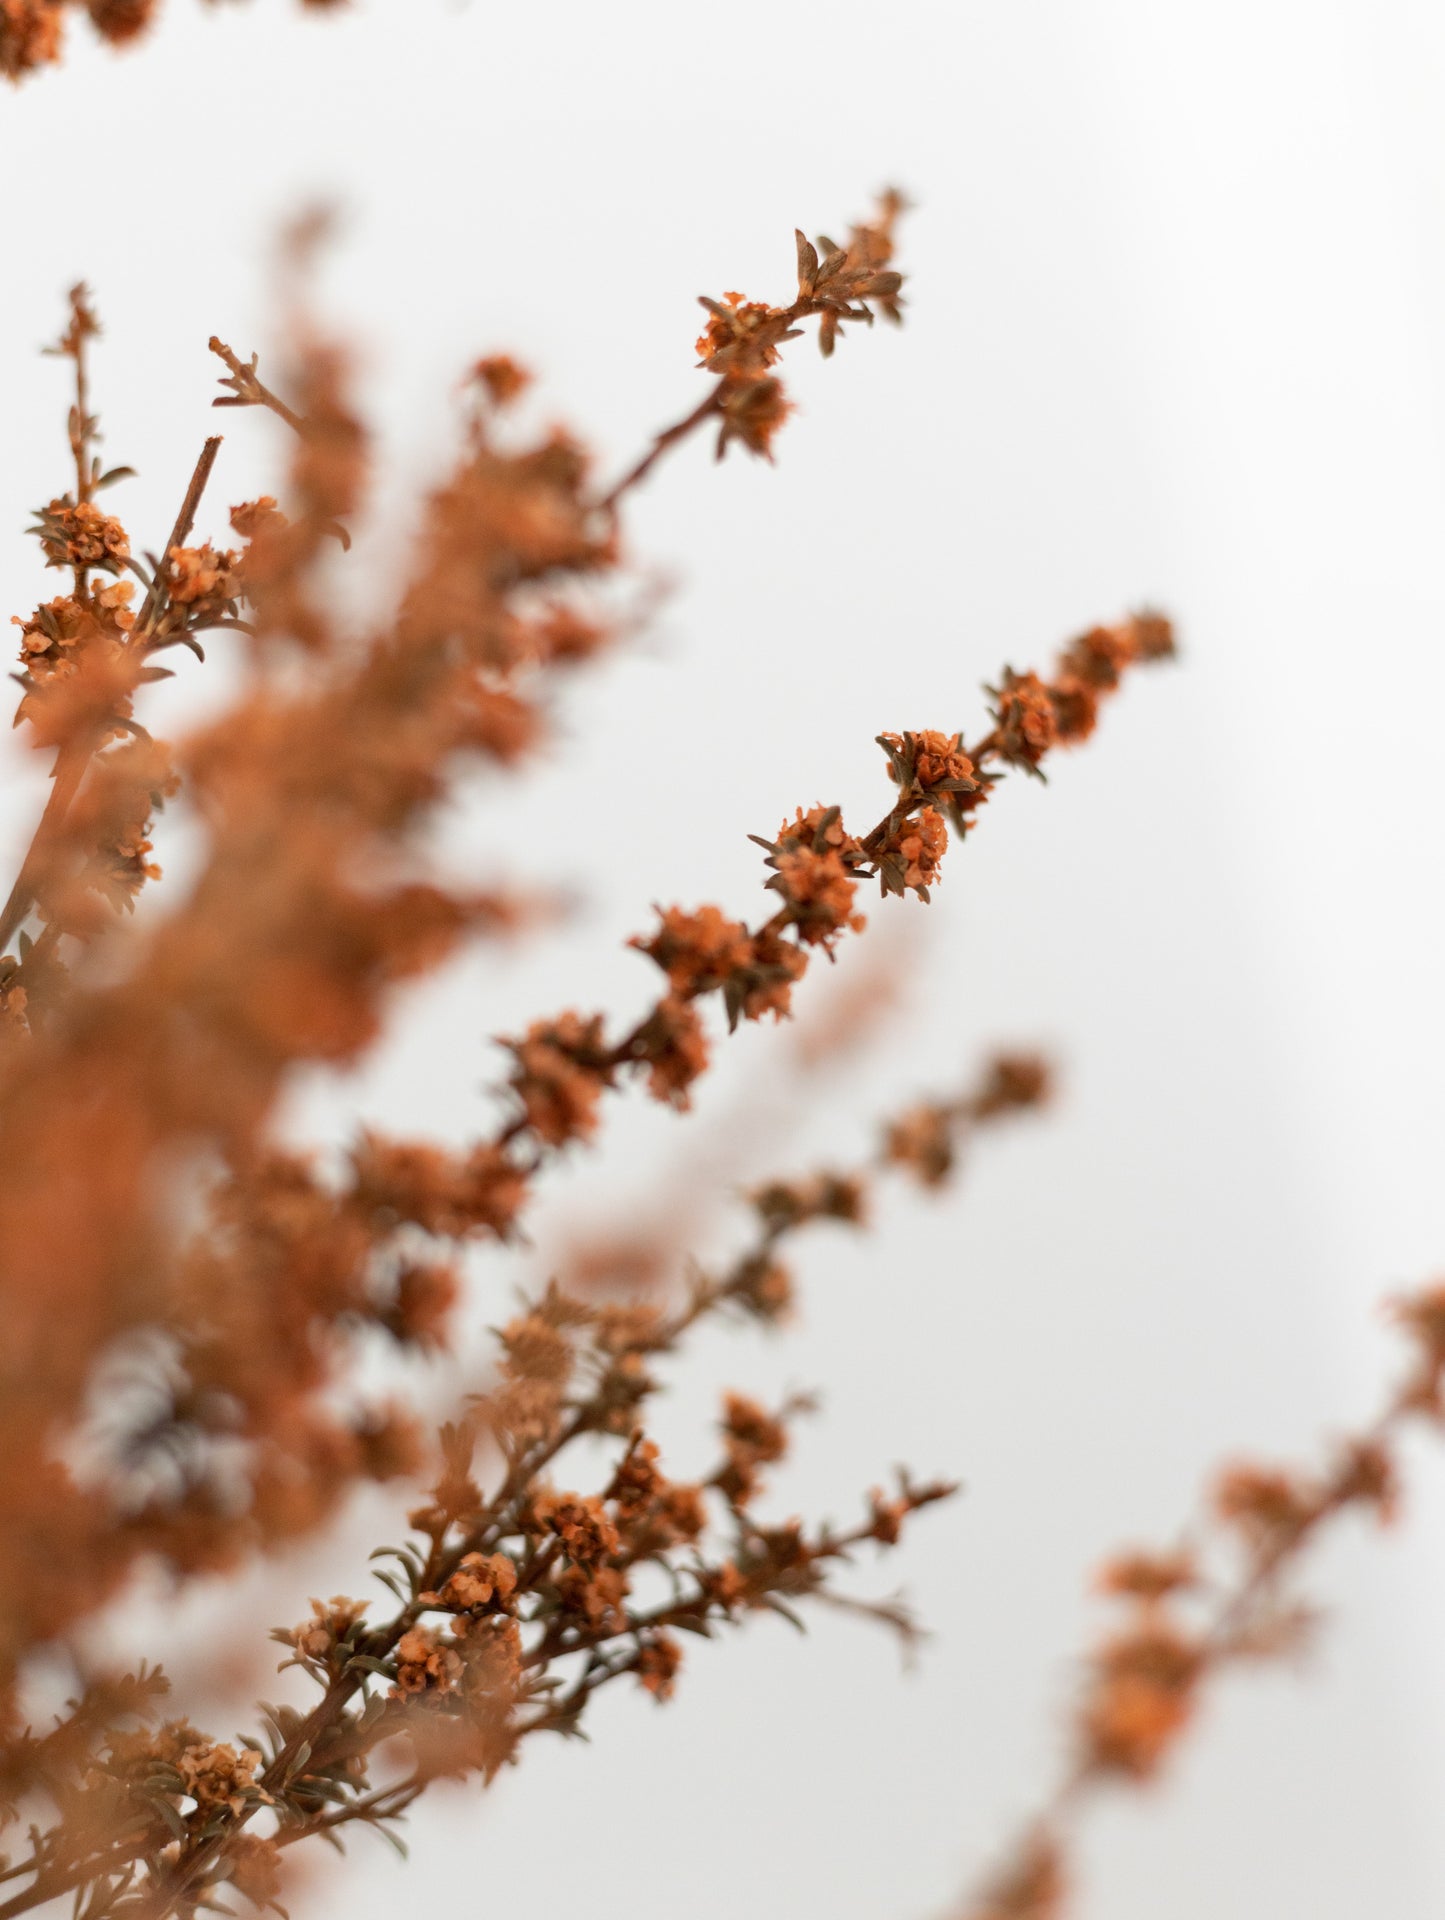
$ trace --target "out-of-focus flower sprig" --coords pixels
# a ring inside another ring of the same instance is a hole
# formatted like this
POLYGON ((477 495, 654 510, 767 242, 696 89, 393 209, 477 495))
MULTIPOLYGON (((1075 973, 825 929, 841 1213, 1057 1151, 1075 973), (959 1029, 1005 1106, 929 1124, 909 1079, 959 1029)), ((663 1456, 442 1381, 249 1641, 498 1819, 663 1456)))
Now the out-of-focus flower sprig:
POLYGON ((1411 1364, 1370 1425, 1335 1442, 1322 1466, 1313 1473, 1238 1460, 1217 1473, 1202 1520, 1181 1542, 1165 1550, 1127 1550, 1100 1567, 1096 1587, 1124 1617, 1109 1628, 1087 1662, 1069 1722, 1070 1757, 1058 1787, 979 1894, 959 1908, 959 1920, 1061 1920, 1070 1909, 1071 1839, 1081 1816, 1103 1787, 1155 1780, 1195 1722, 1212 1680, 1239 1664, 1290 1657, 1309 1642, 1316 1616, 1291 1590, 1301 1562, 1323 1532, 1348 1513, 1360 1512, 1384 1524, 1395 1518, 1400 1498, 1399 1439, 1415 1420, 1445 1432, 1445 1284, 1437 1283, 1393 1303, 1390 1311, 1411 1345, 1411 1364))

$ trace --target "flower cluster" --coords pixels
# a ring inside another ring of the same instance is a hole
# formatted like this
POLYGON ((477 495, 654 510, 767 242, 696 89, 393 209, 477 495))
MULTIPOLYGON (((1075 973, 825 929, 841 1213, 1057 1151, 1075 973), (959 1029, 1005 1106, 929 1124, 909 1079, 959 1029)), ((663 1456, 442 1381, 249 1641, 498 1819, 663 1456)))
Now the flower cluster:
POLYGON ((820 945, 829 950, 845 930, 861 930, 865 922, 852 908, 857 885, 852 873, 863 857, 857 842, 843 829, 839 808, 815 806, 805 814, 799 809, 792 821, 783 821, 776 840, 770 844, 766 864, 774 873, 766 885, 780 894, 799 938, 805 945, 820 945))
MULTIPOLYGON (((981 738, 934 729, 882 733, 891 803, 870 832, 849 832, 836 806, 798 807, 763 847, 769 910, 755 927, 713 905, 659 908, 656 930, 629 943, 659 968, 664 991, 620 1038, 600 1013, 540 1016, 511 1039, 501 1121, 461 1147, 367 1131, 331 1156, 281 1144, 288 1094, 307 1069, 358 1062, 382 1035, 392 987, 435 970, 463 941, 514 934, 527 904, 435 877, 425 844, 464 767, 514 768, 545 736, 556 677, 604 654, 622 628, 596 589, 620 564, 619 504, 671 448, 702 428, 769 460, 792 406, 779 374, 784 347, 814 321, 825 357, 846 326, 901 318, 896 192, 841 244, 796 233, 796 295, 786 304, 708 297, 697 351, 710 391, 605 492, 565 431, 528 435, 512 411, 532 378, 510 355, 486 354, 468 370, 461 453, 425 505, 405 589, 357 632, 338 615, 326 562, 366 502, 369 437, 349 398, 346 356, 299 324, 281 394, 219 338, 224 409, 266 408, 295 435, 286 480, 229 513, 239 550, 196 531, 220 442, 207 438, 168 532, 145 549, 98 497, 130 472, 101 465, 88 369, 99 323, 81 286, 55 352, 72 364, 71 483, 39 509, 31 532, 67 589, 19 615, 19 723, 51 761, 49 797, 0 919, 0 1824, 27 1836, 0 1864, 2 1920, 70 1898, 80 1920, 158 1920, 226 1908, 227 1890, 278 1912, 287 1850, 363 1824, 387 1834, 437 1778, 496 1775, 538 1734, 578 1735, 597 1692, 619 1680, 662 1704, 685 1680, 684 1640, 829 1600, 911 1635, 907 1610, 848 1592, 845 1572, 863 1549, 892 1549, 913 1515, 953 1491, 944 1481, 872 1488, 847 1529, 766 1514, 766 1485, 810 1403, 727 1392, 706 1457, 675 1468, 648 1432, 659 1377, 700 1325, 729 1315, 776 1329, 797 1296, 788 1243, 805 1229, 860 1229, 886 1176, 938 1189, 979 1130, 1048 1098, 1050 1073, 1037 1055, 999 1054, 964 1095, 916 1102, 892 1120, 865 1164, 764 1181, 748 1197, 752 1237, 721 1270, 651 1271, 649 1292, 620 1300, 550 1284, 495 1330, 489 1374, 430 1443, 408 1403, 375 1396, 374 1347, 404 1365, 453 1345, 470 1249, 512 1240, 551 1160, 600 1133, 607 1098, 632 1079, 680 1111, 712 1058, 703 1002, 716 994, 730 1023, 784 1017, 811 962, 863 928, 859 883, 928 901, 946 853, 1012 769, 1037 777, 1054 749, 1085 741, 1128 670, 1173 654, 1169 621, 1149 611, 1078 635, 1047 672, 1003 670, 981 738), (402 1544, 376 1554, 385 1602, 336 1594, 275 1634, 306 1703, 263 1707, 257 1731, 228 1742, 162 1710, 165 1676, 82 1671, 73 1699, 35 1733, 28 1692, 142 1566, 182 1580, 236 1570, 265 1548, 315 1535, 359 1482, 423 1483, 402 1544), (171 751, 136 718, 171 649, 204 658, 210 634, 235 647, 237 695, 209 727, 171 751), (195 807, 195 884, 164 920, 130 916, 152 881, 157 815, 181 791, 195 807)), ((1304 1554, 1341 1514, 1393 1517, 1405 1424, 1445 1425, 1445 1284, 1397 1304, 1412 1364, 1377 1420, 1306 1471, 1237 1460, 1218 1473, 1199 1523, 1179 1545, 1117 1553, 1098 1573, 1110 1620, 1082 1666, 1061 1787, 968 1911, 969 1920, 1061 1920, 1070 1893, 1072 1827, 1098 1788, 1159 1777, 1224 1669, 1295 1647, 1310 1623, 1289 1587, 1304 1554)), ((0 0, 0 73, 14 80, 58 58, 71 12, 118 45, 145 31, 157 0, 0 0)))
POLYGON ((1053 678, 1046 681, 1033 672, 1019 674, 1007 669, 998 687, 993 689, 995 732, 988 743, 1002 759, 1034 774, 1051 748, 1086 740, 1095 729, 1100 699, 1116 689, 1126 668, 1136 664, 1170 658, 1175 653, 1172 625, 1158 613, 1144 612, 1114 626, 1093 628, 1072 642, 1060 655, 1053 678))
POLYGON ((876 310, 895 323, 900 322, 902 275, 890 266, 895 246, 895 226, 905 204, 900 194, 885 193, 873 221, 855 226, 842 246, 821 235, 815 245, 800 231, 796 233, 797 294, 790 304, 778 308, 731 291, 720 300, 699 296, 709 320, 696 344, 700 367, 717 378, 715 388, 697 411, 697 417, 717 418, 716 452, 720 459, 735 439, 752 453, 771 459, 775 434, 793 409, 775 372, 783 344, 803 332, 797 322, 817 317, 820 352, 831 355, 844 322, 872 323, 876 310))
MULTIPOLYGON (((156 1685, 90 1693, 44 1742, 0 1736, 0 1801, 35 1822, 7 1915, 89 1887, 87 1911, 193 1912, 226 1885, 274 1901, 285 1849, 353 1821, 385 1828, 439 1775, 494 1774, 535 1733, 575 1734, 597 1689, 625 1677, 660 1702, 681 1683, 683 1638, 816 1600, 864 1547, 893 1547, 908 1516, 949 1490, 904 1479, 845 1530, 763 1517, 764 1484, 806 1405, 727 1396, 715 1458, 673 1475, 646 1429, 659 1368, 701 1322, 728 1314, 775 1327, 796 1294, 783 1243, 805 1227, 861 1225, 875 1178, 899 1166, 936 1185, 973 1128, 1044 1097, 1047 1076, 1028 1060, 996 1061, 970 1095, 935 1106, 927 1143, 904 1120, 865 1167, 767 1183, 752 1197, 755 1237, 730 1266, 649 1299, 596 1301, 552 1286, 497 1329, 492 1377, 430 1444, 405 1392, 379 1397, 370 1360, 379 1341, 405 1364, 453 1344, 467 1250, 512 1239, 550 1161, 599 1134, 608 1099, 632 1080, 680 1110, 711 1059, 705 1002, 715 995, 730 1023, 785 1015, 811 961, 860 929, 859 882, 926 897, 947 841, 1007 761, 997 733, 968 750, 958 734, 885 735, 894 787, 886 815, 860 837, 831 805, 796 809, 764 847, 768 910, 755 926, 711 906, 659 908, 656 930, 633 941, 662 976, 658 999, 621 1035, 598 1013, 539 1016, 508 1040, 501 1118, 461 1146, 367 1130, 330 1155, 284 1144, 279 1130, 298 1073, 361 1060, 382 1034, 393 987, 436 970, 465 941, 514 935, 526 902, 437 877, 426 840, 466 767, 511 768, 545 735, 553 686, 618 632, 600 589, 620 564, 619 501, 671 444, 709 420, 765 450, 776 351, 799 319, 818 318, 825 352, 842 324, 897 312, 892 200, 843 247, 800 245, 798 301, 779 311, 729 304, 704 339, 714 394, 607 492, 565 432, 527 433, 512 416, 522 371, 496 355, 474 367, 457 460, 425 504, 405 585, 359 634, 337 614, 328 563, 366 499, 368 437, 348 398, 345 356, 299 327, 283 396, 220 340, 223 407, 268 409, 293 433, 288 477, 229 515, 239 551, 200 524, 220 440, 207 438, 167 534, 146 548, 95 501, 126 469, 101 470, 87 380, 96 319, 81 288, 57 351, 71 364, 73 485, 36 518, 42 557, 71 573, 67 591, 19 620, 27 737, 54 758, 50 799, 0 917, 0 1310, 0 1538, 0 1726, 19 1725, 28 1677, 148 1565, 176 1580, 235 1572, 261 1551, 315 1534, 359 1484, 434 1477, 383 1577, 393 1612, 340 1594, 279 1635, 315 1703, 268 1709, 256 1735, 229 1745, 178 1719, 154 1729, 156 1685), (171 751, 137 717, 171 657, 233 647, 235 695, 203 729, 171 751), (192 885, 163 918, 129 912, 155 878, 155 818, 179 791, 198 826, 192 885)), ((847 1599, 907 1633, 906 1612, 847 1599)))

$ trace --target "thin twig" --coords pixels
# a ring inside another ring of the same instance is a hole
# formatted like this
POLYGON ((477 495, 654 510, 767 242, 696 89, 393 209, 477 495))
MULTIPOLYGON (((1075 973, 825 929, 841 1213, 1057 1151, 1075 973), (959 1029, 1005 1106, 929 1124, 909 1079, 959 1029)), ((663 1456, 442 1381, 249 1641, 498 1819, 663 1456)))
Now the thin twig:
POLYGON ((257 357, 254 352, 249 363, 245 362, 225 343, 213 334, 208 343, 210 351, 223 360, 230 370, 231 378, 223 383, 233 389, 232 395, 213 399, 213 407, 228 407, 261 405, 274 412, 300 435, 304 435, 307 423, 259 379, 256 369, 257 357))
POLYGON ((625 493, 641 482, 665 453, 721 409, 726 382, 720 379, 709 394, 690 414, 656 436, 650 448, 598 503, 601 510, 612 511, 625 493))

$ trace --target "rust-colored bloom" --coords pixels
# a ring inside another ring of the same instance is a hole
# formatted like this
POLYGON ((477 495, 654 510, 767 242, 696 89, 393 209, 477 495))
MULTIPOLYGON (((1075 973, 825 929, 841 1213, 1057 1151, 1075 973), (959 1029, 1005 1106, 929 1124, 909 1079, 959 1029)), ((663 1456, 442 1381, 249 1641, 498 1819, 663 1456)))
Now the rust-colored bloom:
POLYGON ((1165 1554, 1136 1551, 1118 1555, 1106 1562, 1099 1570, 1096 1584, 1102 1593, 1149 1602, 1156 1602, 1193 1587, 1198 1580, 1198 1568, 1193 1555, 1183 1551, 1165 1554))
POLYGON ((493 404, 501 408, 509 405, 531 384, 532 375, 513 358, 505 354, 494 354, 480 358, 472 367, 472 376, 481 386, 493 404))
POLYGON ((676 1639, 665 1633, 657 1633, 644 1644, 637 1657, 636 1669, 641 1686, 661 1704, 674 1696, 677 1675, 682 1666, 682 1650, 676 1639))
POLYGON ((948 845, 948 832, 943 818, 932 806, 924 806, 911 816, 891 817, 877 853, 880 884, 884 893, 913 891, 926 901, 929 897, 929 888, 939 880, 942 859, 948 845))
POLYGON ((1218 1516, 1236 1528, 1257 1554, 1269 1554, 1291 1543, 1318 1515, 1320 1507, 1316 1491, 1285 1471, 1242 1463, 1225 1470, 1218 1479, 1213 1501, 1218 1516))
POLYGON ((172 547, 169 552, 166 572, 167 592, 172 604, 190 609, 194 618, 232 613, 242 591, 236 572, 239 555, 230 551, 217 552, 207 543, 199 548, 172 547))
POLYGON ((600 1498, 570 1493, 543 1495, 537 1503, 537 1513, 544 1526, 559 1539, 566 1555, 576 1565, 592 1570, 619 1551, 620 1537, 616 1526, 607 1514, 600 1498))
POLYGON ((233 1814, 240 1813, 251 1796, 266 1798, 257 1785, 255 1778, 264 1758, 258 1751, 236 1748, 225 1742, 210 1742, 186 1748, 176 1763, 186 1790, 204 1811, 212 1811, 223 1807, 233 1814))
POLYGON ((1059 737, 1059 724, 1049 689, 1036 673, 1017 674, 1010 669, 1005 672, 1001 686, 995 690, 995 718, 1000 751, 1004 758, 1031 769, 1035 769, 1059 737))
POLYGON ((672 987, 679 995, 690 996, 721 986, 753 961, 753 942, 745 925, 727 918, 718 907, 708 905, 689 913, 680 908, 658 909, 660 927, 649 940, 636 935, 628 943, 651 957, 667 976, 672 987))
POLYGON ((447 1694, 455 1691, 463 1675, 463 1660, 457 1649, 445 1643, 430 1629, 415 1627, 402 1635, 396 1646, 396 1679, 392 1691, 394 1695, 447 1694))
POLYGON ((909 1110, 890 1123, 885 1136, 884 1153, 889 1163, 906 1168, 926 1187, 938 1187, 946 1181, 954 1165, 956 1152, 951 1117, 946 1109, 933 1104, 921 1104, 909 1110))
POLYGON ((63 19, 60 0, 0 0, 0 73, 13 80, 38 66, 57 59, 61 51, 63 19))
POLYGON ((602 1016, 586 1018, 568 1011, 553 1020, 534 1021, 521 1041, 504 1041, 517 1060, 511 1078, 527 1124, 548 1146, 562 1146, 575 1139, 588 1139, 597 1129, 599 1103, 613 1076, 613 1065, 602 1040, 602 1016))
POLYGON ((794 335, 779 330, 787 324, 781 310, 745 298, 740 292, 727 292, 720 303, 704 297, 700 300, 710 317, 696 344, 700 366, 747 386, 778 362, 781 341, 794 335))
POLYGON ((977 788, 974 762, 964 750, 961 734, 947 735, 934 729, 916 733, 886 733, 878 737, 888 755, 890 776, 908 799, 936 793, 969 793, 977 788))
POLYGON ((1162 1618, 1144 1621, 1106 1642, 1096 1659, 1091 1688, 1080 1724, 1088 1763, 1096 1767, 1144 1778, 1154 1774, 1189 1722, 1196 1702, 1196 1689, 1203 1662, 1202 1649, 1187 1636, 1162 1618))

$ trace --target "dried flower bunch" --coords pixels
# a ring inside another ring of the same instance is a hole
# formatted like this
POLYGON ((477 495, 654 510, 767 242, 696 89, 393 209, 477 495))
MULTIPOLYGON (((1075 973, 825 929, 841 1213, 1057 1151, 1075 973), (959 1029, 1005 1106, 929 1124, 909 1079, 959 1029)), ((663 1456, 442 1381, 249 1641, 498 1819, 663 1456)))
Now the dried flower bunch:
MULTIPOLYGON (((899 312, 895 194, 841 246, 800 240, 794 301, 706 303, 708 397, 605 492, 562 432, 530 437, 514 418, 527 375, 502 356, 473 367, 461 458, 430 500, 395 615, 357 636, 335 617, 326 572, 364 493, 367 438, 346 397, 343 356, 299 323, 285 400, 221 340, 222 406, 269 408, 294 434, 288 485, 231 510, 232 547, 194 535, 220 442, 206 441, 164 546, 143 556, 103 501, 128 470, 103 467, 89 389, 95 312, 79 287, 56 352, 72 364, 71 488, 38 509, 32 533, 68 588, 17 621, 22 726, 55 761, 50 800, 1 914, 0 1286, 9 1329, 0 1395, 0 1670, 5 1685, 4 1803, 32 1834, 0 1916, 73 1892, 85 1915, 187 1911, 225 1885, 272 1902, 284 1847, 357 1821, 385 1829, 439 1773, 494 1773, 533 1731, 572 1732, 597 1688, 627 1674, 660 1700, 675 1686, 681 1635, 826 1596, 909 1630, 907 1614, 835 1593, 832 1576, 866 1543, 891 1547, 908 1515, 949 1490, 905 1479, 846 1532, 757 1516, 764 1470, 783 1455, 793 1414, 729 1395, 713 1467, 682 1482, 666 1477, 644 1421, 658 1366, 701 1321, 727 1310, 776 1323, 791 1299, 779 1244, 810 1221, 862 1219, 867 1172, 768 1185, 755 1196, 759 1238, 727 1271, 676 1295, 602 1304, 549 1287, 499 1332, 494 1380, 429 1448, 410 1409, 368 1401, 357 1380, 369 1342, 420 1355, 449 1343, 467 1245, 511 1238, 548 1160, 598 1131, 605 1097, 630 1076, 679 1109, 710 1058, 704 1004, 716 995, 729 1023, 785 1015, 812 958, 860 927, 858 885, 927 898, 952 831, 964 835, 1004 774, 1084 736, 1124 668, 1171 652, 1168 623, 1148 614, 1084 635, 1047 678, 1005 672, 979 740, 935 731, 880 736, 893 793, 875 827, 855 837, 832 806, 800 808, 760 845, 771 908, 752 926, 711 907, 668 907, 634 944, 663 975, 652 1009, 620 1035, 600 1013, 563 1012, 504 1042, 512 1063, 498 1123, 465 1148, 362 1132, 340 1165, 278 1146, 273 1123, 289 1076, 304 1062, 353 1062, 378 1040, 391 984, 432 970, 462 941, 514 930, 525 903, 442 883, 427 864, 423 830, 469 762, 516 767, 544 732, 549 688, 614 637, 602 586, 620 567, 619 505, 668 449, 715 418, 719 445, 766 455, 785 410, 778 351, 812 317, 827 353, 841 324, 899 312), (240 1745, 159 1715, 163 1675, 90 1676, 48 1734, 24 1724, 29 1666, 122 1592, 138 1565, 214 1574, 323 1525, 357 1482, 426 1474, 433 1490, 380 1574, 395 1611, 340 1597, 280 1636, 315 1696, 312 1706, 276 1706, 240 1745), (178 648, 202 657, 218 635, 245 659, 240 692, 223 716, 171 751, 136 715, 178 648), (198 814, 206 844, 194 884, 166 915, 132 913, 151 882, 155 813, 179 794, 198 814)), ((968 1097, 915 1108, 887 1130, 878 1162, 939 1184, 962 1131, 1044 1097, 1042 1065, 1006 1056, 968 1097)))
MULTIPOLYGON (((965 839, 1009 772, 1040 778, 1053 751, 1085 741, 1128 670, 1173 654, 1169 621, 1147 610, 1079 635, 1045 673, 1002 670, 979 731, 881 732, 887 796, 875 825, 853 833, 835 805, 798 806, 759 846, 766 906, 748 923, 711 904, 666 906, 630 943, 661 976, 653 1005, 622 1032, 600 1011, 564 1010, 506 1038, 498 1118, 464 1146, 363 1130, 335 1157, 282 1145, 279 1108, 300 1068, 360 1061, 383 1035, 393 986, 432 973, 462 942, 517 937, 529 900, 439 878, 426 834, 469 767, 515 772, 545 737, 555 691, 617 642, 622 506, 672 449, 696 433, 769 460, 789 410, 781 354, 812 323, 826 357, 845 328, 903 314, 895 239, 904 201, 893 192, 841 242, 796 234, 796 292, 784 303, 703 297, 705 396, 608 487, 570 436, 523 426, 527 371, 497 354, 470 369, 460 455, 425 505, 408 578, 394 605, 357 632, 336 611, 333 570, 367 490, 369 438, 349 396, 345 353, 297 318, 279 388, 219 338, 223 407, 270 410, 292 433, 290 469, 274 493, 232 507, 224 540, 197 536, 221 441, 206 439, 163 544, 141 552, 108 502, 130 469, 104 466, 89 385, 97 316, 80 286, 55 353, 71 364, 70 486, 37 509, 31 533, 65 589, 16 616, 23 735, 53 763, 49 799, 0 915, 0 1825, 24 1838, 0 1864, 0 1920, 70 1896, 77 1920, 280 1906, 287 1850, 361 1825, 386 1835, 438 1777, 495 1775, 535 1733, 577 1734, 599 1689, 626 1679, 661 1703, 678 1685, 685 1636, 829 1603, 914 1634, 906 1607, 860 1599, 839 1576, 952 1487, 903 1475, 844 1529, 768 1514, 765 1483, 809 1403, 724 1396, 711 1459, 674 1475, 648 1428, 669 1360, 709 1322, 784 1323, 796 1296, 788 1245, 821 1222, 857 1229, 885 1177, 942 1187, 972 1134, 1048 1098, 1049 1070, 1035 1055, 999 1053, 965 1094, 915 1103, 885 1127, 866 1165, 762 1183, 747 1198, 753 1236, 730 1261, 631 1293, 547 1284, 497 1329, 483 1378, 460 1407, 425 1408, 426 1358, 452 1347, 475 1250, 513 1242, 549 1164, 599 1134, 608 1097, 630 1083, 683 1112, 725 1026, 787 1016, 811 963, 863 928, 859 886, 928 902, 951 838, 965 839), (192 1725, 158 1665, 108 1673, 86 1655, 85 1632, 146 1567, 177 1581, 235 1573, 259 1554, 321 1532, 362 1482, 409 1481, 403 1541, 372 1556, 381 1596, 328 1598, 276 1633, 292 1694, 231 1741, 192 1725), (148 688, 214 644, 236 651, 240 686, 221 717, 169 748, 143 722, 148 688), (194 883, 167 911, 134 912, 154 881, 156 816, 169 803, 190 808, 202 841, 194 883), (36 1678, 68 1658, 77 1677, 64 1712, 36 1715, 36 1678), (378 1350, 389 1358, 395 1399, 366 1390, 378 1350)), ((1192 1723, 1214 1673, 1294 1646, 1309 1623, 1289 1584, 1307 1547, 1340 1514, 1393 1512, 1402 1426, 1445 1420, 1445 1292, 1436 1286, 1397 1308, 1416 1362, 1375 1423, 1308 1475, 1240 1464, 1219 1477, 1203 1525, 1169 1551, 1120 1554, 1099 1575, 1116 1619, 1083 1668, 1064 1776, 966 1920, 1059 1920, 1067 1906, 1073 1827, 1100 1787, 1153 1780, 1192 1723)), ((58 57, 68 0, 0 0, 0 70, 14 78, 58 57)), ((154 0, 84 0, 102 37, 129 41, 152 19, 154 0)))

